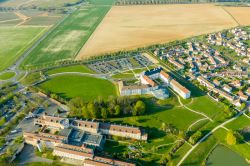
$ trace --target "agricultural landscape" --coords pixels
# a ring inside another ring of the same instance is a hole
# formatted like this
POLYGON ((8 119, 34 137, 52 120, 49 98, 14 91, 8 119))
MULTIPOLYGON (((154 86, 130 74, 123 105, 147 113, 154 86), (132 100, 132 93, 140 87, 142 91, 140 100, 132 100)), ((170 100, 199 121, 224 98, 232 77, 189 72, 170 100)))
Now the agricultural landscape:
POLYGON ((0 0, 0 135, 0 165, 56 165, 60 166, 81 165, 87 166, 102 165, 130 166, 165 165, 182 166, 186 165, 195 166, 230 166, 239 165, 246 166, 250 164, 250 50, 250 2, 246 1, 227 2, 192 0, 62 0, 58 1, 48 0, 0 0))

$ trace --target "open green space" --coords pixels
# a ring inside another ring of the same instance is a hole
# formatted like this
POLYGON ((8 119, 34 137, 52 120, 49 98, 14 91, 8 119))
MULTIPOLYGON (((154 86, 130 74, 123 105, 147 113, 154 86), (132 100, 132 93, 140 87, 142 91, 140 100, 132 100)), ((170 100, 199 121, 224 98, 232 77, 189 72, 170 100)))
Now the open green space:
POLYGON ((237 165, 244 166, 248 166, 248 165, 244 159, 238 154, 232 151, 224 146, 217 146, 212 152, 207 162, 207 165, 218 166, 226 165, 227 166, 233 166, 237 165))
POLYGON ((82 65, 72 65, 74 66, 69 66, 61 67, 53 69, 51 69, 47 71, 46 70, 46 74, 50 75, 53 74, 67 72, 73 72, 88 73, 92 74, 95 72, 93 71, 86 66, 82 65))
POLYGON ((237 130, 242 129, 246 127, 250 127, 250 118, 249 118, 245 116, 240 116, 240 117, 226 125, 226 127, 233 130, 237 130))
POLYGON ((7 80, 15 76, 15 73, 13 72, 6 72, 2 74, 0 74, 0 80, 7 80))
POLYGON ((186 143, 180 147, 175 154, 174 153, 173 160, 172 161, 174 165, 177 165, 178 163, 184 155, 188 152, 191 147, 188 143, 186 143))
POLYGON ((22 7, 26 9, 38 9, 36 8, 45 9, 58 9, 69 6, 66 4, 72 4, 74 7, 74 4, 78 3, 81 0, 59 0, 61 1, 47 0, 42 1, 40 0, 34 0, 30 1, 24 0, 0 0, 0 6, 3 7, 22 7))
POLYGON ((128 72, 124 73, 120 73, 112 75, 112 78, 118 79, 122 79, 125 78, 123 79, 130 78, 134 78, 134 74, 131 72, 128 72))
POLYGON ((41 77, 40 72, 32 72, 34 73, 30 73, 25 77, 23 77, 25 78, 21 80, 21 83, 28 86, 29 85, 31 85, 41 80, 41 77))
POLYGON ((16 27, 8 26, 0 27, 0 63, 1 61, 0 67, 0 71, 1 71, 7 68, 15 62, 25 50, 29 47, 45 32, 46 28, 42 27, 24 27, 20 26, 16 27))
POLYGON ((147 110, 145 115, 134 117, 115 118, 111 119, 110 120, 117 123, 123 123, 132 125, 141 126, 150 129, 152 133, 149 133, 149 137, 151 135, 154 139, 154 136, 157 137, 157 133, 160 129, 163 123, 171 125, 176 128, 182 131, 184 131, 195 121, 201 118, 202 118, 202 116, 195 114, 180 106, 176 97, 171 97, 167 99, 160 105, 151 98, 145 97, 147 98, 144 98, 146 105, 147 110))
POLYGON ((215 101, 210 98, 206 95, 202 96, 200 96, 193 99, 193 100, 194 101, 187 105, 188 107, 194 110, 205 113, 208 116, 212 118, 213 117, 219 113, 223 112, 224 106, 222 103, 218 102, 215 101))
POLYGON ((29 20, 27 21, 23 24, 21 25, 37 25, 46 26, 50 26, 58 22, 61 18, 62 17, 47 17, 39 16, 35 16, 33 17, 29 20))
POLYGON ((74 58, 88 39, 102 20, 106 14, 109 10, 111 6, 106 6, 85 6, 78 9, 71 14, 57 27, 37 46, 23 62, 23 66, 41 66, 47 64, 53 64, 58 61, 68 59, 74 59, 74 58))
POLYGON ((106 98, 110 96, 116 96, 116 89, 114 85, 110 81, 103 79, 96 78, 87 76, 73 75, 59 75, 61 76, 56 76, 40 84, 39 87, 46 91, 48 91, 52 93, 54 93, 67 100, 69 100, 72 98, 77 97, 81 97, 86 101, 97 99, 99 96, 105 99, 106 98))
POLYGON ((3 21, 15 19, 20 19, 12 12, 0 12, 0 21, 3 21))
POLYGON ((228 145, 226 142, 226 138, 227 132, 225 129, 221 128, 216 131, 200 144, 196 147, 196 149, 192 151, 192 152, 186 159, 183 163, 183 165, 188 165, 193 166, 205 164, 206 160, 209 156, 212 151, 217 145, 221 144, 225 146, 231 150, 239 154, 244 158, 250 159, 250 152, 249 154, 250 148, 250 146, 247 144, 243 142, 238 143, 234 145, 228 145))

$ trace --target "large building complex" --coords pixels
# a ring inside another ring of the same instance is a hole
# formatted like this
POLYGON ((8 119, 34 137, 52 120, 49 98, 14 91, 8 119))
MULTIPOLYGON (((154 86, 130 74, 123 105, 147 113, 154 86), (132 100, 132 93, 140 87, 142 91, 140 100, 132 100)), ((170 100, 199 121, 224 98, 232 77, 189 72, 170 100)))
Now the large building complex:
POLYGON ((50 116, 44 114, 34 120, 34 124, 41 126, 39 130, 34 132, 24 132, 23 135, 26 143, 30 144, 37 147, 41 152, 44 146, 48 148, 53 149, 53 154, 61 157, 73 159, 77 160, 82 161, 84 165, 98 165, 105 164, 109 165, 126 166, 135 165, 133 164, 119 161, 103 157, 99 157, 95 155, 95 149, 103 150, 102 149, 105 142, 105 136, 111 135, 112 136, 118 136, 132 139, 141 140, 147 140, 147 134, 143 132, 140 128, 131 126, 126 126, 118 125, 107 123, 81 120, 50 116))
POLYGON ((169 94, 166 88, 166 87, 170 87, 172 89, 182 97, 185 99, 190 98, 191 92, 175 80, 160 67, 159 68, 155 68, 151 70, 146 71, 140 74, 140 84, 138 85, 126 85, 124 82, 120 81, 118 82, 120 93, 122 96, 127 95, 134 95, 151 94, 157 98, 160 99, 164 99, 169 97, 169 94))

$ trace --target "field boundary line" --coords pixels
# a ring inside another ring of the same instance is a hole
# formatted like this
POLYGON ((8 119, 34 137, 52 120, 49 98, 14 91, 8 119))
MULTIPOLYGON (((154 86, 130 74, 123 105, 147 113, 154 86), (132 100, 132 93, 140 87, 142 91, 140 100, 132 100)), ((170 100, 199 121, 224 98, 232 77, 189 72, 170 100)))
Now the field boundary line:
POLYGON ((0 23, 10 22, 13 21, 17 21, 21 19, 18 18, 16 19, 12 19, 0 21, 0 23))
MULTIPOLYGON (((93 35, 97 30, 98 28, 99 30, 100 26, 108 13, 111 11, 112 5, 107 7, 109 7, 109 8, 104 15, 100 18, 99 19, 101 20, 96 23, 97 24, 94 29, 89 35, 89 36, 85 42, 84 42, 79 50, 77 50, 75 54, 72 58, 74 58, 74 60, 80 60, 84 58, 80 57, 80 53, 83 48, 84 50, 84 47, 87 43, 93 36, 93 35)), ((95 8, 97 8, 96 6, 95 8)))
POLYGON ((241 25, 235 17, 227 10, 222 6, 222 9, 234 20, 237 24, 239 27, 241 25))

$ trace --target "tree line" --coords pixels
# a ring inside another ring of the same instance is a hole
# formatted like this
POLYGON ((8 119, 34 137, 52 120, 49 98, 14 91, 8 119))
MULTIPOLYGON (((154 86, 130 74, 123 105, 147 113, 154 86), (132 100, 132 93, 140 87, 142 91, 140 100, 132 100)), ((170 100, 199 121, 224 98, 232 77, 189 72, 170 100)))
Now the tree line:
POLYGON ((198 3, 206 3, 217 2, 214 0, 117 0, 116 5, 146 5, 163 4, 181 4, 198 3))
POLYGON ((101 98, 99 98, 93 101, 89 101, 85 102, 82 98, 78 97, 71 99, 68 104, 69 108, 70 108, 70 112, 69 116, 72 117, 84 118, 89 119, 105 119, 114 117, 127 116, 131 115, 133 116, 142 115, 145 113, 146 109, 146 105, 140 98, 134 97, 116 97, 118 98, 110 97, 109 99, 105 100, 101 98))

